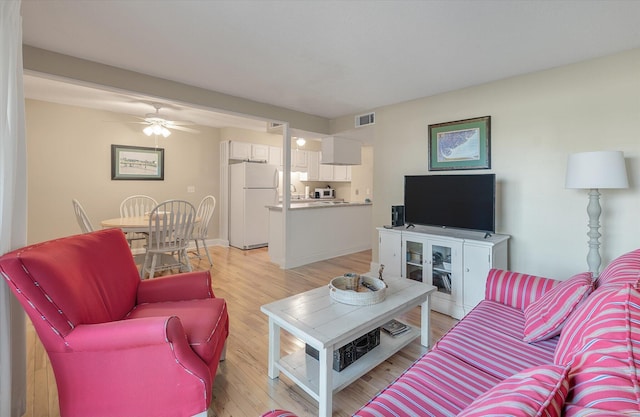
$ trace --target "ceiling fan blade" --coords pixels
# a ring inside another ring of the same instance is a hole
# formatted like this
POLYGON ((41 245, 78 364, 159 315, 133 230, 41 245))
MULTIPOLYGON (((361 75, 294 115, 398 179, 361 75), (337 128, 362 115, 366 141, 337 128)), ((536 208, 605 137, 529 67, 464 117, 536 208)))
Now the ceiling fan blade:
POLYGON ((190 121, 169 121, 167 122, 173 125, 182 126, 184 126, 194 125, 196 124, 190 121))
POLYGON ((183 131, 191 133, 200 133, 198 130, 182 126, 174 125, 170 125, 172 126, 167 126, 167 128, 172 129, 183 131))
POLYGON ((112 123, 116 123, 135 124, 139 124, 148 125, 151 124, 145 121, 126 121, 124 122, 120 120, 106 120, 103 122, 112 123))

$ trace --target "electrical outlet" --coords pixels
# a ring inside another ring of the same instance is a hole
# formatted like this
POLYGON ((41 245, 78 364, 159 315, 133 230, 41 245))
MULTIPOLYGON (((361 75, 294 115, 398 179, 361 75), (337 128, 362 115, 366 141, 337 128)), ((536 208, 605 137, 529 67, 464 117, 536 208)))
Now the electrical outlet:
POLYGON ((188 186, 187 188, 187 192, 190 193, 195 193, 195 186, 188 186))

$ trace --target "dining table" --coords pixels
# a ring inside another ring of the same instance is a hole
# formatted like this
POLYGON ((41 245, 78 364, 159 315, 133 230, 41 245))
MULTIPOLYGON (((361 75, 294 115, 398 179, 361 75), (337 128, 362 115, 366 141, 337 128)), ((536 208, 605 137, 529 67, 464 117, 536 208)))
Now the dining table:
MULTIPOLYGON (((126 233, 149 233, 149 215, 144 215, 142 216, 120 217, 102 220, 100 223, 103 228, 119 228, 126 233)), ((141 253, 139 252, 140 248, 132 249, 135 262, 138 265, 142 265, 145 261, 145 251, 141 253)), ((179 262, 174 256, 173 254, 163 254, 162 257, 161 264, 178 264, 179 262)), ((194 226, 202 220, 198 217, 193 220, 194 226)), ((141 266, 140 274, 142 278, 144 273, 141 266)))
MULTIPOLYGON (((149 228, 149 215, 144 216, 122 217, 113 218, 100 221, 103 228, 119 228, 123 230, 123 232, 148 232, 149 228)), ((200 222, 200 218, 194 218, 194 226, 200 222)))

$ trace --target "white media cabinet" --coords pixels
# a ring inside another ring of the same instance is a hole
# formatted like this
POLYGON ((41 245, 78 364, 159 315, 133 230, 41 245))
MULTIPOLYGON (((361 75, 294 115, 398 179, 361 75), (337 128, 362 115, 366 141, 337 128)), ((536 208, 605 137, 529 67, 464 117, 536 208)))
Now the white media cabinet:
POLYGON ((416 226, 412 228, 401 227, 389 228, 377 228, 379 236, 379 263, 384 265, 384 277, 398 276, 423 282, 436 286, 438 290, 432 296, 431 306, 433 310, 461 319, 466 314, 484 298, 487 273, 492 268, 507 269, 508 259, 508 235, 494 234, 488 236, 483 232, 470 231, 424 226, 416 226))

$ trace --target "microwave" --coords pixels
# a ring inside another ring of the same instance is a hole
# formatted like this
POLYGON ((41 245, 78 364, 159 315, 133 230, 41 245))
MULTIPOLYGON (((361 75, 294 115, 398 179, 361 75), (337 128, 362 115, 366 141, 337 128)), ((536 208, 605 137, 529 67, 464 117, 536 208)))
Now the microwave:
POLYGON ((317 198, 321 198, 330 199, 335 198, 335 190, 330 188, 316 188, 315 190, 314 197, 317 198))

